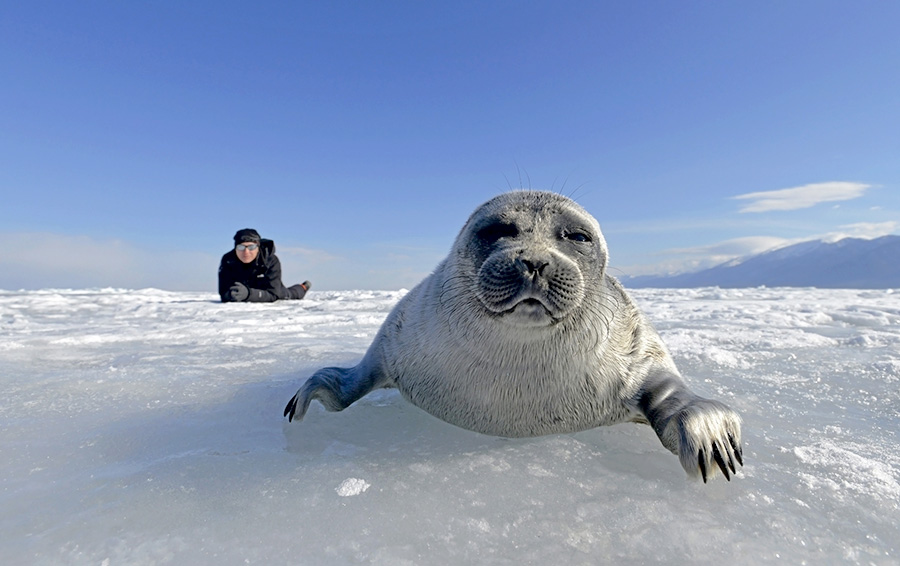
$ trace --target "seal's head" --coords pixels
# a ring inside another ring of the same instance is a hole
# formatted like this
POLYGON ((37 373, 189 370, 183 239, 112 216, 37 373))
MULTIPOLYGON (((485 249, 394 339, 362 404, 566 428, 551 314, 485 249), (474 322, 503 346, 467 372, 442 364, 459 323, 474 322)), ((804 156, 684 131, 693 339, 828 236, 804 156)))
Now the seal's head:
POLYGON ((508 324, 521 327, 542 327, 557 324, 579 308, 593 283, 604 278, 608 256, 606 244, 596 220, 574 201, 555 193, 536 191, 513 191, 491 199, 476 210, 461 231, 454 246, 454 257, 460 268, 457 272, 475 275, 468 286, 488 314, 508 324))

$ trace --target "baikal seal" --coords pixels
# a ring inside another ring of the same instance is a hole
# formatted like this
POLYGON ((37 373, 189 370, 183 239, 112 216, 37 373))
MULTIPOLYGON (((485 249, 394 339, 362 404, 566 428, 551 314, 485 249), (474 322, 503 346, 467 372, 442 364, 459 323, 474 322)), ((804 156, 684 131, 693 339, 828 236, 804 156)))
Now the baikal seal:
POLYGON ((619 282, 607 273, 608 248, 596 219, 573 200, 552 192, 524 190, 501 194, 478 207, 461 229, 447 258, 426 278, 400 300, 384 322, 360 364, 350 368, 331 367, 318 370, 305 382, 283 411, 288 420, 301 419, 314 398, 331 411, 341 411, 376 388, 397 388, 405 399, 438 418, 464 429, 505 437, 526 437, 578 431, 625 422, 649 423, 664 446, 677 456, 688 475, 708 479, 720 471, 728 480, 743 465, 740 416, 723 403, 696 395, 685 383, 662 340, 619 282))

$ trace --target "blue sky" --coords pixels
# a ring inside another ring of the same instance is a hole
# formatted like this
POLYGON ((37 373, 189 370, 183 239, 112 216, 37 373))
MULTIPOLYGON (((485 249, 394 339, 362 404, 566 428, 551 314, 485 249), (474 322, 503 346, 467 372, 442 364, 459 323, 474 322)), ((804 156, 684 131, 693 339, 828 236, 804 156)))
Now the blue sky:
POLYGON ((693 269, 788 242, 842 234, 871 237, 900 231, 900 2, 801 0, 786 2, 194 2, 7 2, 0 11, 0 242, 0 289, 63 287, 155 287, 174 290, 214 290, 217 265, 237 229, 250 226, 276 241, 287 285, 309 278, 316 289, 412 287, 444 257, 461 225, 476 206, 499 192, 520 187, 559 191, 573 197, 598 218, 609 242, 613 274, 638 274, 693 269))

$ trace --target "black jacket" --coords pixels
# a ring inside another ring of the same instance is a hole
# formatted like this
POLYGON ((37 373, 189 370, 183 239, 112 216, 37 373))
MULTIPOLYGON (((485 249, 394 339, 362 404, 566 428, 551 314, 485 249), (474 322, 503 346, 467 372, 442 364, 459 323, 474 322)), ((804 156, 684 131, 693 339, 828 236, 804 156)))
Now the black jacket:
POLYGON ((222 256, 218 273, 218 288, 222 302, 228 302, 233 301, 228 290, 236 283, 241 283, 249 289, 248 302, 271 302, 281 299, 290 298, 290 292, 285 287, 281 279, 281 267, 280 262, 274 252, 275 248, 273 240, 261 239, 259 253, 253 263, 245 264, 238 258, 234 248, 222 256))

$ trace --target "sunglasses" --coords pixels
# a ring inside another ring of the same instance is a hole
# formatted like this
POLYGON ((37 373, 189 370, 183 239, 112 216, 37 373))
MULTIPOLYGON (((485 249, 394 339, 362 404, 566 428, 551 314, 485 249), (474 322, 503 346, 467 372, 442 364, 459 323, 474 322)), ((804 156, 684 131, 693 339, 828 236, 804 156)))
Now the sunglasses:
POLYGON ((259 247, 258 244, 238 244, 235 249, 238 251, 242 251, 246 250, 253 251, 255 250, 259 247))

